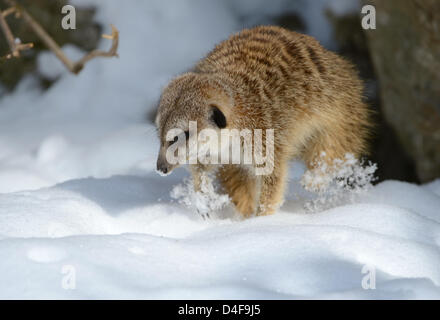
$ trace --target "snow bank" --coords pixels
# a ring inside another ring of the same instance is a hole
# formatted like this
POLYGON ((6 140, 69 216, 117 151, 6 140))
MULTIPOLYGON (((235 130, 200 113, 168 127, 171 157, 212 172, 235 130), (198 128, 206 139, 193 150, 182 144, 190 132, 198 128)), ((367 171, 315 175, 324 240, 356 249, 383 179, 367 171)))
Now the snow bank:
POLYGON ((214 218, 203 220, 197 213, 177 204, 173 204, 167 196, 158 201, 181 177, 162 178, 158 176, 116 176, 108 179, 80 179, 36 191, 5 194, 0 197, 0 260, 1 298, 290 298, 440 298, 440 218, 433 216, 429 208, 440 208, 440 197, 424 188, 399 182, 386 182, 369 191, 359 202, 312 214, 304 212, 301 208, 301 202, 290 195, 281 211, 273 216, 240 221, 230 217, 227 209, 214 218), (361 272, 364 266, 373 266, 376 272, 376 290, 364 290, 361 284, 364 276, 361 272), (65 276, 62 271, 65 266, 73 266, 76 275, 75 290, 63 289, 62 282, 65 276), (413 196, 402 201, 402 197, 410 186, 413 196), (426 210, 420 209, 421 199, 426 210))
MULTIPOLYGON (((229 205, 205 221, 195 210, 172 199, 169 192, 188 175, 181 168, 168 177, 160 177, 154 172, 158 146, 155 128, 145 122, 146 115, 156 104, 161 88, 174 75, 188 68, 217 42, 231 33, 257 21, 266 21, 279 12, 299 9, 308 20, 316 17, 308 30, 325 41, 329 28, 320 26, 322 15, 312 8, 330 6, 329 1, 273 1, 269 7, 266 1, 190 1, 172 0, 132 1, 121 7, 120 1, 74 0, 74 4, 92 4, 98 7, 98 20, 107 27, 110 22, 118 26, 121 36, 120 59, 94 59, 77 78, 67 73, 50 53, 39 55, 39 72, 48 77, 60 79, 47 91, 41 92, 32 76, 24 79, 14 93, 2 98, 0 104, 0 298, 350 298, 440 298, 440 180, 421 186, 394 181, 381 183, 352 201, 339 203, 337 207, 311 213, 304 208, 312 196, 301 188, 299 181, 304 170, 301 164, 294 164, 286 201, 277 215, 240 221, 229 205), (362 288, 365 266, 375 274, 375 290, 362 288)), ((332 3, 332 11, 342 14, 351 7, 332 3)), ((68 46, 65 51, 72 57, 80 56, 78 49, 68 46)), ((110 45, 104 40, 101 47, 110 45)))

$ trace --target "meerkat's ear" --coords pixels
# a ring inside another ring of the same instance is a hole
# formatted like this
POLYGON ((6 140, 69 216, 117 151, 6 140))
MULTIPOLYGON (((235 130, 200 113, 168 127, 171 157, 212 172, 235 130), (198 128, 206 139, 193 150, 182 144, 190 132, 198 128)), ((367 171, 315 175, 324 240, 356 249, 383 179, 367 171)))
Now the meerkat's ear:
POLYGON ((212 112, 211 116, 211 120, 221 129, 225 128, 227 124, 227 122, 226 118, 224 114, 217 106, 213 105, 211 105, 212 112))

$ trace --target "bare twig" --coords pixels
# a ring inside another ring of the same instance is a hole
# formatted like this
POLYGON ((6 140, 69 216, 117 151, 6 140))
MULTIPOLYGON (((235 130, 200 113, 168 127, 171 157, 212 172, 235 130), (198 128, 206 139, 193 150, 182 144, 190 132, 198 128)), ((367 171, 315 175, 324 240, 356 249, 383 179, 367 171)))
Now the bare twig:
POLYGON ((5 36, 8 44, 10 48, 12 56, 17 57, 21 56, 20 55, 19 51, 15 42, 15 39, 6 21, 5 17, 1 11, 0 18, 0 28, 2 29, 5 36))
MULTIPOLYGON (((104 38, 108 39, 112 39, 112 45, 109 51, 95 50, 87 54, 77 62, 72 62, 64 53, 60 47, 44 29, 25 9, 17 4, 15 0, 5 0, 11 7, 15 8, 16 13, 20 15, 24 20, 32 29, 35 33, 58 58, 66 67, 71 73, 77 74, 82 70, 87 62, 97 57, 118 57, 117 51, 119 42, 119 31, 112 25, 112 35, 103 35, 104 38)), ((16 50, 19 48, 25 49, 30 45, 21 45, 17 46, 13 41, 14 46, 10 50, 14 52, 13 48, 16 50)), ((0 21, 2 17, 5 22, 3 15, 0 14, 0 21)), ((10 31, 10 30, 6 23, 6 28, 10 31)), ((10 34, 13 40, 12 32, 10 32, 10 34)))
POLYGON ((110 35, 102 35, 103 38, 108 39, 112 39, 112 45, 109 51, 95 50, 91 52, 86 55, 80 60, 74 64, 74 68, 72 72, 77 73, 82 70, 85 64, 89 61, 97 57, 119 57, 117 51, 119 43, 119 33, 115 26, 111 25, 112 30, 112 34, 110 35))
POLYGON ((15 12, 16 12, 16 8, 15 7, 11 7, 7 9, 2 12, 3 17, 6 17, 11 14, 15 12))

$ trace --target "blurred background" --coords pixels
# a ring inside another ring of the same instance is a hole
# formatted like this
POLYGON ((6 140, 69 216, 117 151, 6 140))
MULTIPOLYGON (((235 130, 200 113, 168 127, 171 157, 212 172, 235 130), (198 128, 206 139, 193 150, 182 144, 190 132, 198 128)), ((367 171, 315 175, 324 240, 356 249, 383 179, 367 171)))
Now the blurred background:
MULTIPOLYGON (((440 175, 440 0, 278 0, 274 1, 244 0, 129 1, 57 0, 18 0, 72 58, 98 47, 109 48, 110 42, 101 39, 101 32, 109 33, 110 22, 120 29, 120 59, 94 60, 78 77, 68 74, 22 19, 9 16, 7 21, 15 36, 24 43, 33 42, 36 47, 23 53, 21 58, 0 61, 0 166, 1 192, 40 187, 80 176, 106 176, 142 167, 143 151, 154 161, 154 151, 137 147, 143 143, 151 145, 154 135, 137 134, 129 122, 138 128, 151 121, 161 88, 175 75, 189 68, 218 42, 242 28, 263 24, 273 24, 314 36, 326 47, 339 53, 356 64, 365 83, 365 95, 371 108, 375 110, 376 131, 372 141, 371 161, 378 163, 378 181, 395 179, 412 182, 429 182, 440 175), (361 7, 366 4, 375 5, 377 14, 377 30, 363 30, 361 26, 361 7), (76 9, 76 30, 62 30, 61 25, 61 7, 72 3, 76 9), (20 181, 14 188, 12 180, 20 181), (117 140, 125 145, 118 148, 117 140)), ((0 57, 5 56, 9 50, 3 33, 0 37, 0 57)), ((0 11, 9 8, 4 1, 0 0, 0 11)))

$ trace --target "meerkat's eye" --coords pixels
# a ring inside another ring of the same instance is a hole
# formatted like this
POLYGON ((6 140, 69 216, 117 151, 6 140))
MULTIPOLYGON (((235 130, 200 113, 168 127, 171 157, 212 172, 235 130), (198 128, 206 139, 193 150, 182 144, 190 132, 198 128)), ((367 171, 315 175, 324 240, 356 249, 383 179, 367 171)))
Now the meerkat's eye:
POLYGON ((223 113, 217 106, 213 105, 212 106, 212 111, 211 120, 221 129, 225 128, 227 124, 226 121, 226 119, 223 113))
POLYGON ((176 135, 172 141, 171 140, 169 144, 171 145, 177 142, 178 140, 178 135, 176 135))
MULTIPOLYGON (((171 145, 172 145, 178 141, 179 137, 179 135, 176 135, 173 140, 168 143, 171 145)), ((189 138, 189 131, 185 131, 184 133, 187 141, 189 138)))

